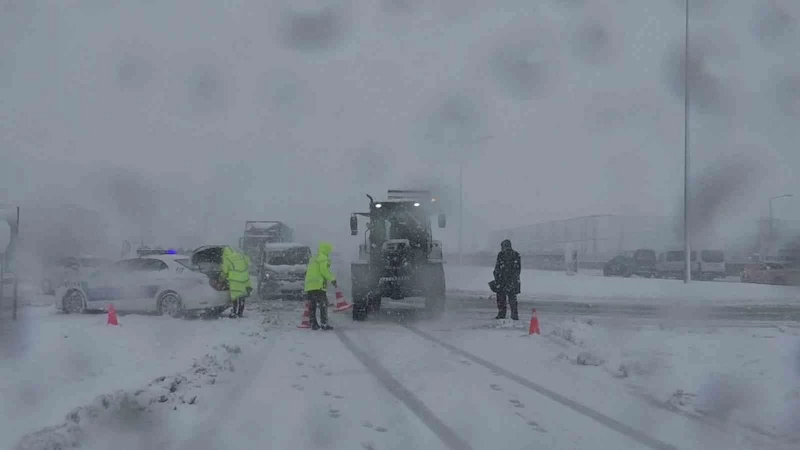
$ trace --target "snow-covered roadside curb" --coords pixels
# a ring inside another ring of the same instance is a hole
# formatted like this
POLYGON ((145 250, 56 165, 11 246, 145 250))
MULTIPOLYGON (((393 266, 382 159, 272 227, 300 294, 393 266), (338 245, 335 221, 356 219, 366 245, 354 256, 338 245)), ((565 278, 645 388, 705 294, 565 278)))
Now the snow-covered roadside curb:
POLYGON ((24 436, 14 448, 18 450, 47 450, 80 448, 90 441, 94 447, 101 448, 106 445, 110 448, 160 448, 171 439, 159 426, 164 420, 159 416, 185 408, 192 408, 202 401, 202 389, 217 382, 218 377, 235 370, 234 362, 242 351, 239 345, 221 344, 195 361, 191 368, 180 373, 156 378, 145 387, 133 390, 120 390, 98 396, 89 404, 75 408, 66 415, 65 422, 59 425, 42 429, 24 436))
POLYGON ((251 353, 257 350, 269 336, 268 330, 277 326, 278 316, 251 304, 244 319, 180 320, 163 317, 128 315, 120 317, 121 328, 105 325, 105 315, 71 316, 35 308, 28 309, 22 319, 17 352, 0 367, 4 377, 0 385, 6 417, 3 448, 35 449, 96 448, 164 448, 163 443, 175 438, 171 433, 159 432, 162 423, 173 423, 190 415, 205 415, 214 405, 203 402, 217 381, 234 377, 232 373, 241 363, 240 353, 251 353), (18 404, 16 416, 9 408, 18 404))

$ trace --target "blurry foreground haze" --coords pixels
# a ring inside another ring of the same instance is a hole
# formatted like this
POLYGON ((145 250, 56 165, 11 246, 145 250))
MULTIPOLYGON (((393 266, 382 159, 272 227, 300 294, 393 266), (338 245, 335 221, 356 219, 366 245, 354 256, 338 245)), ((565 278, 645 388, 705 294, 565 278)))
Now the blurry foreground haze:
MULTIPOLYGON (((29 207, 27 234, 37 230, 43 242, 87 230, 64 212, 33 214, 33 208, 72 205, 96 211, 105 225, 95 234, 118 250, 121 239, 139 238, 156 243, 234 242, 246 219, 284 220, 315 240, 328 239, 348 253, 356 247, 347 230, 348 214, 366 208, 365 192, 380 197, 390 188, 435 187, 447 202, 450 226, 441 236, 451 250, 456 244, 459 162, 464 166, 465 240, 468 247, 483 246, 487 230, 590 214, 679 215, 683 172, 683 0, 547 0, 539 2, 516 0, 328 0, 138 0, 0 0, 0 201, 29 207)), ((759 1, 693 0, 691 11, 692 164, 698 192, 704 176, 728 167, 701 209, 733 221, 765 216, 768 197, 793 192, 797 198, 775 202, 777 217, 798 219, 800 111, 800 2, 789 0, 759 1)))

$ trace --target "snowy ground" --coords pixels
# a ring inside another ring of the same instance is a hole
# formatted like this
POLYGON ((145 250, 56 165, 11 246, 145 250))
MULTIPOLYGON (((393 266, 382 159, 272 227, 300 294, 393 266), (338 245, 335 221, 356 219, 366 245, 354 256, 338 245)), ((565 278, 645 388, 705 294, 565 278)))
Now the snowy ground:
POLYGON ((311 449, 506 448, 592 449, 603 448, 697 448, 714 449, 797 448, 800 428, 800 328, 797 323, 737 322, 687 323, 674 319, 590 317, 540 313, 542 335, 527 336, 527 321, 515 324, 491 320, 492 308, 461 307, 458 294, 450 295, 448 314, 433 321, 417 308, 397 309, 356 324, 345 314, 332 315, 333 333, 296 329, 302 310, 297 302, 251 304, 244 320, 184 320, 134 315, 120 316, 121 327, 106 326, 106 315, 63 315, 48 307, 23 307, 18 323, 5 322, 0 373, 0 448, 31 449, 79 448, 96 449, 196 449, 307 448, 311 449))

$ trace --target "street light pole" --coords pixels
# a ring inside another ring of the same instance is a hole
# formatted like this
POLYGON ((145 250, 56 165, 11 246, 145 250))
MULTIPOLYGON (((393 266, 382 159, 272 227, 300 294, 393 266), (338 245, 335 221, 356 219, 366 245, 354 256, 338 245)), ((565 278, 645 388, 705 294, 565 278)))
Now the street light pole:
MULTIPOLYGON (((463 210, 463 170, 464 162, 462 158, 459 161, 459 218, 458 241, 458 258, 459 264, 463 262, 463 217, 464 219, 463 210)), ((491 139, 495 136, 487 135, 474 140, 473 143, 477 143, 486 141, 491 139)))
POLYGON ((463 161, 459 161, 459 166, 459 219, 458 242, 459 264, 463 264, 463 161))
POLYGON ((772 201, 776 199, 792 197, 794 194, 785 194, 776 196, 769 199, 769 234, 770 246, 774 237, 774 225, 773 210, 772 201))
POLYGON ((684 60, 684 225, 684 240, 685 262, 684 268, 685 272, 684 277, 684 284, 688 284, 691 279, 691 258, 689 228, 689 175, 690 171, 689 136, 690 93, 689 78, 689 0, 685 0, 685 37, 684 60))

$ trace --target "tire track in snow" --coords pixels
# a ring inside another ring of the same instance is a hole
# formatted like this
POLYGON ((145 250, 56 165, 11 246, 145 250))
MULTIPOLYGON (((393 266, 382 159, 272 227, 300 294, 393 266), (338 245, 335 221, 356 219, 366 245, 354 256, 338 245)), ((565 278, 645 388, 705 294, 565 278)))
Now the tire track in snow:
MULTIPOLYGON (((666 443, 652 437, 587 406, 566 397, 520 376, 473 354, 445 342, 408 324, 399 324, 403 327, 420 337, 444 348, 492 371, 506 378, 532 390, 574 411, 592 419, 608 428, 624 435, 654 450, 678 450, 675 446, 666 443)), ((351 343, 349 347, 353 351, 351 343)))
POLYGON ((177 446, 180 450, 189 450, 208 449, 217 442, 219 430, 231 420, 232 413, 237 407, 241 399, 245 397, 253 385, 262 380, 256 377, 247 375, 258 375, 263 371, 269 358, 271 351, 276 344, 276 340, 283 336, 272 334, 266 341, 265 345, 258 351, 254 357, 244 359, 244 364, 239 369, 236 379, 243 382, 233 384, 230 392, 225 401, 217 404, 214 410, 215 414, 193 428, 197 430, 191 434, 191 438, 177 446), (219 417, 224 417, 227 421, 221 422, 219 417))
POLYGON ((334 331, 342 343, 381 384, 398 400, 402 403, 415 415, 449 448, 455 450, 472 450, 471 445, 461 438, 429 409, 426 405, 407 389, 373 358, 357 347, 349 337, 342 331, 338 329, 334 331))

